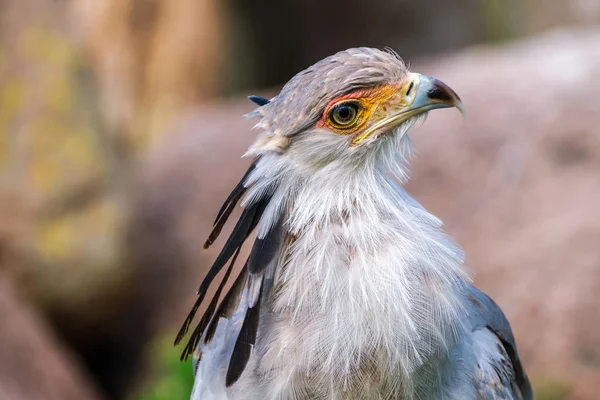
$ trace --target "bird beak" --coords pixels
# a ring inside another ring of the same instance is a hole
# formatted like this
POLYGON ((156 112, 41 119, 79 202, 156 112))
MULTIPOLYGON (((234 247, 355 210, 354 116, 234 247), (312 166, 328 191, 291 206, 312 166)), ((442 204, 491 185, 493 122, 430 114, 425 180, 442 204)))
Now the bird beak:
POLYGON ((354 146, 382 128, 399 125, 416 116, 434 109, 456 107, 465 118, 466 111, 460 98, 453 89, 446 84, 434 78, 416 73, 411 73, 406 81, 402 85, 400 89, 400 106, 397 113, 381 120, 373 125, 359 136, 354 139, 352 143, 354 146))
MULTIPOLYGON (((408 82, 403 85, 408 89, 412 83, 414 86, 415 94, 410 104, 399 114, 407 114, 413 116, 420 113, 434 109, 456 107, 465 118, 466 111, 460 98, 452 88, 435 78, 419 74, 412 73, 408 82)), ((410 101, 410 93, 407 93, 408 100, 410 101)))

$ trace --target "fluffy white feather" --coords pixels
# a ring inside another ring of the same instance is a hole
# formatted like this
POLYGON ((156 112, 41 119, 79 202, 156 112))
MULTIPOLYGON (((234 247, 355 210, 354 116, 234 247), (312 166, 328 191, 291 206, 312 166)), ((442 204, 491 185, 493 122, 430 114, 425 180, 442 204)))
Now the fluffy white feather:
MULTIPOLYGON (((405 399, 428 399, 436 379, 448 379, 458 390, 467 373, 451 363, 447 354, 467 336, 460 317, 465 312, 463 294, 468 278, 462 267, 464 254, 440 231, 441 221, 430 214, 405 192, 398 182, 406 180, 406 161, 410 154, 410 143, 405 132, 416 120, 402 126, 371 144, 374 148, 349 148, 344 137, 323 131, 309 131, 282 154, 270 152, 265 153, 246 182, 249 190, 243 204, 249 204, 271 191, 275 195, 259 224, 258 236, 264 237, 283 208, 286 216, 286 227, 296 240, 285 251, 278 270, 268 310, 263 318, 258 342, 251 362, 237 386, 259 388, 239 393, 240 397, 297 398, 365 398, 358 394, 370 390, 383 398, 401 393, 405 399), (440 370, 454 377, 440 376, 440 370), (307 391, 307 397, 296 396, 307 391)), ((446 386, 449 400, 464 395, 446 386)))

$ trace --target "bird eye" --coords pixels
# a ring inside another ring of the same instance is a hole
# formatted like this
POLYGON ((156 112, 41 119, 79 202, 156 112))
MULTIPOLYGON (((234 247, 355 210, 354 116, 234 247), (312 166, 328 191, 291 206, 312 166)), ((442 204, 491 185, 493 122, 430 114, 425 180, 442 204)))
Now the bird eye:
POLYGON ((328 115, 330 123, 336 128, 346 129, 354 126, 358 121, 359 123, 361 106, 357 101, 350 100, 338 103, 331 107, 328 115))

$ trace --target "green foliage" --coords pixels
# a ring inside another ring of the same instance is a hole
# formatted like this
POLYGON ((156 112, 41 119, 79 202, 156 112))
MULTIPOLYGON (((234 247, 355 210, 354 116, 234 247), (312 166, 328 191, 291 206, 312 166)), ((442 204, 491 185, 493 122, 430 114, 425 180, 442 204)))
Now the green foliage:
POLYGON ((534 392, 536 400, 565 400, 569 399, 571 395, 571 391, 570 387, 566 384, 562 382, 552 379, 546 378, 544 379, 540 379, 534 382, 534 392))
POLYGON ((150 359, 151 367, 154 371, 154 375, 149 379, 145 387, 138 393, 131 397, 131 400, 188 400, 190 396, 193 384, 193 375, 191 361, 184 362, 180 362, 179 357, 181 352, 181 348, 174 348, 172 342, 173 335, 159 341, 151 346, 151 354, 150 359))

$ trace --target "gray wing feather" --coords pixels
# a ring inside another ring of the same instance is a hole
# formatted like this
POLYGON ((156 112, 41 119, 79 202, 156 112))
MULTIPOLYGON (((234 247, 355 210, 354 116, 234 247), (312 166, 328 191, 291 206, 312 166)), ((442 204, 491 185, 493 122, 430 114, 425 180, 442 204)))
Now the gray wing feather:
POLYGON ((489 400, 502 399, 518 399, 529 400, 533 399, 532 389, 518 354, 514 336, 509 323, 499 306, 488 296, 472 285, 469 294, 469 299, 475 311, 469 315, 474 339, 482 342, 474 344, 481 347, 475 377, 481 399, 489 400))

